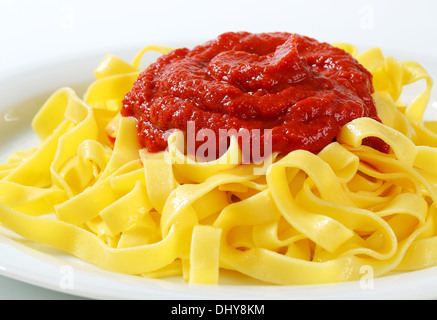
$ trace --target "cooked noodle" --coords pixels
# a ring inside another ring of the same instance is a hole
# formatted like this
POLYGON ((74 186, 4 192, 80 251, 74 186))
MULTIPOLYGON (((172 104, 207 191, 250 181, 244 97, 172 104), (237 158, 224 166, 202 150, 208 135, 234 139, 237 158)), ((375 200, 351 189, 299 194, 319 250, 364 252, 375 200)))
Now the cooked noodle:
POLYGON ((284 155, 272 154, 270 166, 242 164, 238 143, 233 138, 227 153, 215 161, 207 162, 196 161, 183 153, 183 133, 175 132, 169 136, 169 147, 166 152, 152 153, 139 149, 135 120, 118 116, 124 96, 140 73, 141 58, 149 49, 167 53, 169 48, 149 46, 135 57, 131 64, 109 54, 95 71, 96 79, 82 99, 70 88, 63 88, 53 94, 34 118, 33 128, 42 142, 34 148, 15 152, 0 168, 0 223, 23 237, 52 246, 107 270, 150 277, 182 276, 189 283, 218 283, 220 269, 229 269, 271 283, 288 285, 338 282, 360 279, 363 266, 371 267, 376 277, 390 272, 415 270, 437 265, 436 205, 437 201, 437 121, 422 121, 432 88, 432 79, 418 63, 386 57, 376 47, 357 56, 357 49, 350 45, 337 45, 352 54, 374 75, 374 98, 382 123, 366 118, 356 119, 343 127, 337 139, 317 154, 299 150, 284 155), (422 80, 426 80, 426 88, 407 106, 400 99, 404 86, 422 80), (391 146, 391 153, 385 154, 361 144, 363 138, 377 136, 391 146))

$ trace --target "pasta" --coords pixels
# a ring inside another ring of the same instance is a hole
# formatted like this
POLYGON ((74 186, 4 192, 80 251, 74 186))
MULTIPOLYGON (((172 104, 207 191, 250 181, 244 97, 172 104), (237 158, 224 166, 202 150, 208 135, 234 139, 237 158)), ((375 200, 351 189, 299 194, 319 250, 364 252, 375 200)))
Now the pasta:
POLYGON ((110 271, 155 278, 178 276, 190 283, 218 284, 221 269, 229 269, 269 283, 285 285, 328 283, 361 279, 363 266, 370 266, 377 277, 393 271, 409 271, 437 265, 437 148, 437 122, 423 119, 433 83, 431 77, 419 64, 384 56, 378 47, 359 54, 357 48, 348 44, 335 44, 351 54, 372 73, 375 89, 374 98, 382 123, 366 118, 355 119, 343 127, 337 139, 317 154, 300 149, 285 155, 272 154, 269 165, 242 164, 241 152, 236 139, 232 139, 228 151, 216 160, 202 163, 183 153, 183 132, 174 132, 168 136, 169 148, 166 152, 150 153, 138 145, 135 119, 118 116, 123 98, 139 74, 142 55, 151 50, 167 53, 171 48, 148 46, 129 63, 113 55, 106 56, 95 72, 96 80, 81 98, 72 89, 62 88, 52 95, 34 118, 32 125, 41 142, 37 147, 13 153, 0 168, 0 223, 21 236, 53 247, 110 271), (403 87, 423 79, 427 86, 414 100, 405 105, 401 98, 403 87), (362 144, 364 138, 377 136, 392 147, 388 155, 362 144))

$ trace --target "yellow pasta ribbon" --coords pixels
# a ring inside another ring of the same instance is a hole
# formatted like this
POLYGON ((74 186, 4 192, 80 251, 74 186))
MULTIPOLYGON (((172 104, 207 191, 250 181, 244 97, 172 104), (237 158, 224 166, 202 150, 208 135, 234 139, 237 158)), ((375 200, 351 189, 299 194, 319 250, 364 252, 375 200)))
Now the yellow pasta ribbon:
POLYGON ((94 72, 96 79, 81 98, 70 88, 62 88, 51 95, 34 118, 32 126, 40 141, 39 146, 14 152, 0 168, 0 223, 25 238, 51 246, 107 270, 153 278, 177 276, 192 284, 220 284, 221 270, 228 269, 265 282, 284 285, 313 284, 359 280, 369 267, 377 277, 396 271, 410 271, 437 265, 437 122, 423 120, 433 83, 425 69, 415 62, 398 60, 384 55, 378 47, 359 54, 355 45, 335 44, 353 56, 372 73, 375 90, 373 96, 381 122, 366 118, 359 118, 345 125, 336 139, 317 154, 299 150, 283 155, 274 154, 263 164, 244 164, 236 137, 232 137, 228 150, 215 161, 202 161, 185 152, 185 135, 178 130, 168 135, 168 150, 152 154, 138 145, 136 120, 120 116, 123 99, 140 73, 143 56, 151 50, 167 54, 171 48, 147 46, 129 63, 113 55, 107 55, 94 72), (402 97, 404 87, 419 81, 425 82, 425 87, 411 102, 404 104, 402 97), (366 137, 379 137, 391 147, 387 155, 362 144, 366 137))
POLYGON ((213 284, 218 284, 219 276, 219 247, 220 243, 221 229, 210 226, 196 225, 193 230, 193 233, 190 252, 190 274, 189 281, 190 283, 213 284))

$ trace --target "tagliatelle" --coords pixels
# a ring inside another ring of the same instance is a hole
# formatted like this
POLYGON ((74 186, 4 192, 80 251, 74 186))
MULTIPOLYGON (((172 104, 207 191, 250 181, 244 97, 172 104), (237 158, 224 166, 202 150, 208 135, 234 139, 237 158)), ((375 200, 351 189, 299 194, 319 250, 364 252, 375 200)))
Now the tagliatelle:
POLYGON ((81 99, 71 89, 63 88, 53 94, 34 118, 33 127, 42 143, 34 148, 15 152, 0 168, 0 222, 5 227, 28 239, 49 245, 107 270, 149 277, 181 276, 189 283, 218 284, 220 269, 230 269, 266 282, 285 285, 325 283, 358 280, 369 266, 376 277, 395 271, 409 271, 437 265, 437 148, 437 122, 422 120, 431 93, 432 79, 418 63, 385 57, 377 47, 359 55, 357 48, 347 44, 337 44, 353 55, 373 74, 376 91, 373 95, 382 123, 366 118, 358 118, 343 127, 337 139, 317 154, 299 150, 283 155, 273 154, 267 164, 243 164, 237 140, 232 138, 228 151, 215 161, 202 162, 183 153, 183 132, 175 132, 168 137, 169 148, 167 152, 151 153, 139 148, 135 120, 118 116, 123 98, 139 74, 142 55, 151 50, 167 53, 169 48, 150 46, 141 51, 131 64, 111 55, 106 56, 95 72, 96 80, 81 99), (401 101, 402 87, 424 79, 427 87, 407 106, 401 101), (380 137, 392 148, 387 155, 362 144, 363 138, 380 137))

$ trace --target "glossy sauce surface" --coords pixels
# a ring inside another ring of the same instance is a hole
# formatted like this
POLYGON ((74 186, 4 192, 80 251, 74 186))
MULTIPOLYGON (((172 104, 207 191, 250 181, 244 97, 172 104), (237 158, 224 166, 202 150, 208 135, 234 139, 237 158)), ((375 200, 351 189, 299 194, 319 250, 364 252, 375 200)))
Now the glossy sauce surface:
MULTIPOLYGON (((187 121, 194 121, 196 131, 210 128, 219 138, 219 129, 237 129, 272 129, 272 151, 287 153, 300 148, 316 153, 334 140, 343 125, 358 117, 369 117, 379 121, 373 99, 372 75, 349 54, 333 46, 302 35, 279 32, 256 34, 244 32, 231 32, 190 50, 186 48, 177 49, 161 57, 141 74, 123 101, 122 115, 138 119, 138 133, 140 144, 151 152, 163 151, 167 147, 166 132, 172 129, 187 130, 187 121)), ((386 152, 388 147, 377 139, 367 139, 365 143, 386 152)))

